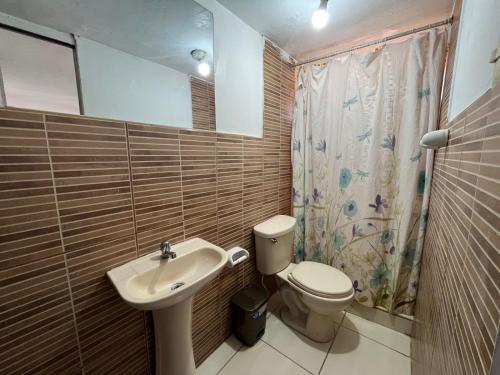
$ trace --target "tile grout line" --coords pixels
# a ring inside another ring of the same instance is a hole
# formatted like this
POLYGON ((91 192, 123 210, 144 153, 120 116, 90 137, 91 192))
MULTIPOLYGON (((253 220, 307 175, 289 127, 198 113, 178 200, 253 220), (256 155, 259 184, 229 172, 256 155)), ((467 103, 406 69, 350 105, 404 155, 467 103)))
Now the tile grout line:
POLYGON ((313 373, 298 363, 294 361, 294 360, 283 353, 278 349, 269 343, 261 339, 260 341, 264 342, 263 343, 271 348, 290 361, 296 365, 301 368, 308 373, 312 375, 313 375, 313 373))
MULTIPOLYGON (((283 353, 277 348, 273 346, 273 345, 262 338, 260 340, 277 351, 284 356, 297 365, 311 374, 314 375, 313 373, 298 363, 294 361, 294 360, 283 353)), ((280 311, 281 309, 280 303, 273 311, 280 311)), ((266 318, 266 323, 269 318, 274 314, 273 313, 270 313, 266 318)), ((276 316, 277 319, 281 321, 280 317, 276 316)), ((290 327, 286 326, 288 330, 289 329, 292 330, 290 327)), ((328 350, 326 354, 327 356, 328 354, 328 350)), ((322 367, 321 365, 320 370, 320 372, 322 367)), ((333 338, 332 340, 332 345, 333 343, 333 338)), ((340 328, 340 323, 339 326, 340 328)), ((325 358, 326 360, 326 355, 325 358)), ((323 362, 324 364, 324 359, 323 362)))
POLYGON ((336 338, 339 333, 341 327, 346 316, 347 312, 344 311, 344 313, 341 320, 338 324, 338 328, 336 332, 335 331, 334 336, 328 350, 320 368, 318 375, 322 374, 321 373, 332 348, 336 338))
POLYGON ((216 375, 220 373, 229 363, 235 357, 238 352, 240 352, 241 348, 243 348, 244 345, 242 344, 230 357, 224 364, 217 372, 216 375))
MULTIPOLYGON (((268 346, 281 355, 296 365, 304 370, 308 373, 312 375, 314 375, 313 373, 302 366, 286 355, 270 344, 262 339, 258 340, 268 346)), ((243 347, 245 347, 244 343, 227 361, 221 368, 217 373, 218 374, 231 362, 236 355, 236 354, 240 352, 243 347)))
MULTIPOLYGON (((344 328, 351 332, 355 333, 366 338, 375 343, 383 346, 390 350, 407 358, 411 360, 411 356, 408 356, 384 344, 357 331, 355 331, 343 325, 347 313, 344 313, 341 320, 338 324, 338 328, 331 342, 324 358, 318 374, 320 374, 323 369, 327 359, 328 355, 329 355, 341 328, 344 328)), ((304 370, 312 375, 312 372, 304 367, 282 352, 277 348, 263 339, 261 339, 262 342, 304 370)), ((218 374, 233 360, 237 353, 241 351, 241 349, 245 347, 245 345, 241 345, 239 349, 230 357, 218 371, 217 374, 218 374)), ((269 317, 265 318, 269 320, 269 317)))
MULTIPOLYGON (((219 194, 218 188, 219 184, 219 174, 217 161, 218 157, 218 146, 218 137, 217 133, 213 133, 214 141, 214 156, 215 182, 215 210, 216 232, 215 237, 217 242, 217 246, 220 246, 219 237, 219 194)), ((223 323, 221 317, 221 275, 223 271, 217 275, 217 308, 218 314, 217 318, 218 322, 218 343, 223 337, 223 323)))
POLYGON ((283 137, 282 130, 283 123, 282 114, 282 105, 283 99, 282 95, 283 67, 283 62, 280 53, 279 62, 279 67, 280 71, 279 80, 280 85, 279 90, 279 133, 280 135, 279 140, 278 163, 278 209, 277 214, 281 213, 281 188, 282 186, 281 175, 282 159, 281 161, 282 141, 282 135, 283 137))
MULTIPOLYGON (((243 243, 245 237, 244 206, 244 148, 245 143, 244 136, 240 136, 241 138, 241 235, 239 241, 241 247, 244 248, 247 246, 243 243)), ((240 266, 240 271, 242 275, 242 283, 241 287, 243 288, 245 285, 245 266, 243 261, 240 266)), ((249 261, 249 259, 246 260, 249 261)))
MULTIPOLYGON (((341 325, 343 326, 339 326, 339 330, 341 327, 355 333, 368 339, 371 341, 383 346, 403 356, 411 359, 411 355, 409 356, 391 347, 364 334, 358 331, 356 331, 348 327, 341 325)), ((342 325, 344 320, 345 316, 344 314, 344 318, 342 320, 342 325)), ((368 321, 370 320, 364 319, 371 323, 374 323, 370 321, 368 321)), ((410 339, 410 344, 411 342, 411 338, 412 337, 408 336, 410 339)), ((391 331, 400 333, 394 330, 391 330, 391 331)))
POLYGON ((136 254, 136 258, 139 257, 137 226, 135 203, 133 180, 132 166, 131 159, 130 147, 129 134, 129 122, 124 122, 125 128, 126 141, 128 165, 129 179, 129 183, 131 195, 132 208, 134 231, 135 242, 136 254))
MULTIPOLYGON (((215 149, 214 157, 215 175, 215 189, 216 215, 216 233, 217 245, 220 246, 219 229, 219 178, 218 161, 219 135, 215 133, 214 135, 215 139, 214 147, 215 149)), ((220 303, 219 306, 220 308, 220 303)))
POLYGON ((180 192, 181 197, 181 201, 182 219, 182 227, 183 237, 182 235, 183 240, 186 240, 185 222, 184 215, 184 196, 183 177, 182 166, 181 145, 181 134, 180 130, 177 130, 177 142, 178 146, 179 166, 180 187, 181 193, 180 192))
MULTIPOLYGON (((312 374, 312 373, 301 366, 281 352, 276 348, 271 345, 261 338, 259 341, 261 341, 280 353, 282 355, 305 370, 309 373, 312 374)), ((218 375, 223 369, 223 368, 227 366, 227 365, 245 345, 243 343, 239 348, 225 363, 220 369, 217 373, 218 375)), ((279 310, 280 306, 279 304, 277 305, 273 311, 278 310, 279 310)), ((266 316, 266 323, 272 314, 272 313, 268 315, 270 316, 266 316)))
MULTIPOLYGON (((129 182, 131 197, 131 204, 134 230, 134 234, 136 254, 136 258, 140 257, 139 256, 139 246, 137 229, 137 225, 135 203, 135 199, 133 182, 133 178, 131 156, 131 152, 129 136, 129 123, 124 121, 126 140, 127 155, 129 178, 129 182)), ((144 330, 144 340, 146 351, 146 356, 148 360, 148 372, 152 362, 150 356, 150 347, 147 333, 148 331, 148 325, 146 317, 146 313, 145 310, 142 314, 142 318, 144 330)))
POLYGON ((58 199, 53 165, 52 155, 50 146, 46 121, 46 114, 42 114, 42 118, 44 129, 46 143, 49 160, 49 164, 52 181, 53 192, 54 196, 54 202, 56 207, 59 235, 63 252, 66 280, 68 285, 68 290, 73 320, 73 324, 77 346, 82 374, 85 374, 81 345, 78 330, 75 305, 72 291, 66 252, 63 233, 62 235, 62 226, 58 199))

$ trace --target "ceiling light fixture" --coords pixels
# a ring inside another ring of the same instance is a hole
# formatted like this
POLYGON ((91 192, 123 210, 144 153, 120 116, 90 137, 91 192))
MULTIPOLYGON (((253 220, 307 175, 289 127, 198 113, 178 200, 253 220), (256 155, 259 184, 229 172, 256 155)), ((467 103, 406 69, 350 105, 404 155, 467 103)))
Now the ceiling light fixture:
POLYGON ((205 62, 201 62, 198 66, 198 71, 201 75, 205 77, 209 75, 210 73, 210 66, 205 62))
POLYGON ((198 72, 201 76, 205 77, 209 75, 210 73, 210 65, 206 62, 204 61, 207 55, 206 51, 200 49, 196 49, 191 51, 191 55, 193 59, 195 59, 198 63, 198 72))
POLYGON ((314 28, 319 30, 326 26, 328 22, 329 18, 329 14, 327 8, 328 0, 321 0, 320 4, 317 10, 315 10, 312 16, 312 24, 314 28))

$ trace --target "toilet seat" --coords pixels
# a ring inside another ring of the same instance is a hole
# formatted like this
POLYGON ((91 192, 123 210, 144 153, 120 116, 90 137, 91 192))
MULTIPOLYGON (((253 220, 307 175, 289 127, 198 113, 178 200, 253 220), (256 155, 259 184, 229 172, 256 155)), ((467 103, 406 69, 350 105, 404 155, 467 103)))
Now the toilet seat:
POLYGON ((353 292, 352 282, 343 272, 333 267, 320 263, 308 261, 304 261, 296 265, 288 275, 288 280, 297 287, 311 294, 322 298, 333 299, 341 299, 352 296, 353 292))

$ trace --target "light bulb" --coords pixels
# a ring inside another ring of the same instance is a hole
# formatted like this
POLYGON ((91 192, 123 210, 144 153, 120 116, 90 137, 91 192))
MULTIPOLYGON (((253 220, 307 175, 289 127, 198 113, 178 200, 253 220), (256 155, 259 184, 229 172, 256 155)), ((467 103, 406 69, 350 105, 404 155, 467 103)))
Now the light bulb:
POLYGON ((321 7, 315 11, 314 12, 312 16, 312 24, 315 29, 321 29, 327 25, 329 19, 329 15, 327 10, 321 7))
POLYGON ((198 70, 199 74, 205 77, 209 75, 210 73, 210 68, 209 64, 205 62, 200 62, 198 66, 198 70))

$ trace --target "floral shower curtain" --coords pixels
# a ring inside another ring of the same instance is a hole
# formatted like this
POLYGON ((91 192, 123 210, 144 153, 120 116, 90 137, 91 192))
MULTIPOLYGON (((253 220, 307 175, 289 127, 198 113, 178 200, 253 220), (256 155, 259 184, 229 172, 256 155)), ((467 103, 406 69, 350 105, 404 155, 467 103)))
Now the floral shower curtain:
POLYGON ((445 28, 439 28, 420 33, 401 43, 384 46, 374 52, 362 54, 352 54, 342 59, 333 59, 322 65, 305 65, 298 72, 293 134, 293 188, 294 214, 297 218, 295 245, 297 261, 305 259, 329 264, 345 272, 352 280, 358 302, 370 306, 380 306, 394 313, 412 315, 417 288, 422 245, 426 223, 427 209, 433 154, 419 147, 419 141, 423 134, 436 128, 447 39, 445 28))

